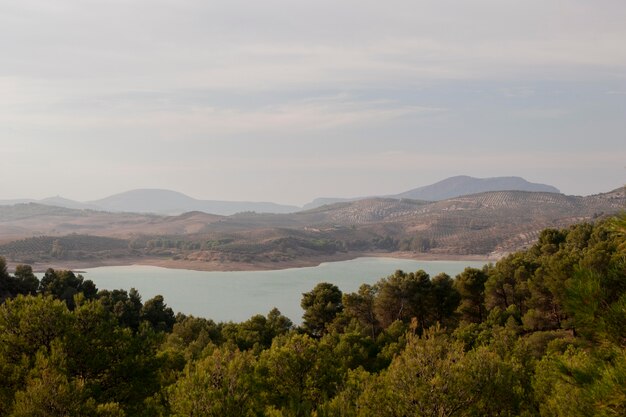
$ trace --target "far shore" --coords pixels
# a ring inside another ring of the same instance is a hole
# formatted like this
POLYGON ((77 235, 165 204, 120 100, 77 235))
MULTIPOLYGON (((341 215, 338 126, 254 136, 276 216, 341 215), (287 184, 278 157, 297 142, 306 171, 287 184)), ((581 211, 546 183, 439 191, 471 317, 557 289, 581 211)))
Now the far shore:
MULTIPOLYGON (((97 267, 138 265, 153 266, 171 269, 180 269, 202 271, 255 271, 278 270, 306 267, 314 267, 327 262, 334 262, 351 260, 362 257, 380 257, 430 261, 482 261, 486 263, 495 262, 502 256, 488 255, 466 255, 406 252, 349 252, 325 256, 305 258, 279 262, 254 262, 250 263, 238 262, 201 261, 149 258, 121 258, 93 261, 70 260, 66 261, 56 261, 47 263, 39 262, 31 264, 35 272, 41 273, 50 268, 58 270, 71 270, 76 272, 97 267)), ((6 262, 9 272, 15 271, 16 262, 6 262)))

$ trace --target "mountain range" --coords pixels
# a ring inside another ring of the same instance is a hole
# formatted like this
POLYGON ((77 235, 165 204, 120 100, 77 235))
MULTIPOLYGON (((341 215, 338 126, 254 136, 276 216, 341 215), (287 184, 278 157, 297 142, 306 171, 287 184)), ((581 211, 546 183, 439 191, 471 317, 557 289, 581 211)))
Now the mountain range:
POLYGON ((117 194, 93 201, 81 202, 70 200, 59 196, 41 199, 0 200, 0 205, 8 205, 28 203, 35 203, 74 209, 120 212, 149 213, 168 215, 175 215, 193 211, 198 211, 219 215, 230 215, 243 212, 272 213, 282 214, 308 210, 329 204, 375 198, 408 199, 430 201, 439 201, 460 196, 492 191, 526 191, 559 193, 558 189, 550 185, 531 183, 520 177, 475 178, 467 176, 454 176, 433 184, 409 190, 398 194, 351 198, 319 198, 301 207, 268 202, 230 201, 202 200, 196 199, 175 191, 159 189, 137 189, 117 194))
POLYGON ((276 214, 247 212, 224 216, 195 211, 173 216, 150 214, 69 209, 32 203, 0 207, 0 255, 15 264, 36 262, 44 268, 55 262, 61 265, 81 265, 149 263, 163 266, 204 269, 219 268, 283 268, 380 253, 423 254, 436 257, 470 255, 497 258, 504 254, 524 248, 535 242, 543 229, 566 227, 573 224, 601 218, 623 211, 626 206, 626 188, 620 188, 611 192, 589 196, 569 196, 558 193, 518 191, 492 191, 435 201, 388 198, 372 198, 332 204, 293 213, 276 214))
POLYGON ((549 185, 528 182, 524 178, 512 176, 508 177, 476 178, 468 176, 453 176, 433 184, 413 189, 393 195, 347 198, 318 198, 307 204, 302 208, 309 209, 332 203, 361 200, 366 198, 381 197, 396 199, 408 199, 430 201, 438 201, 461 196, 493 191, 523 191, 540 192, 561 193, 557 188, 549 185))
POLYGON ((0 200, 0 205, 8 205, 34 203, 73 209, 119 212, 148 213, 167 215, 175 215, 191 211, 200 211, 213 214, 226 215, 247 211, 275 213, 288 213, 297 211, 302 208, 296 206, 284 205, 268 202, 249 202, 231 201, 201 200, 190 197, 182 193, 170 190, 158 189, 136 189, 88 202, 78 202, 58 196, 46 198, 41 200, 29 199, 0 200))

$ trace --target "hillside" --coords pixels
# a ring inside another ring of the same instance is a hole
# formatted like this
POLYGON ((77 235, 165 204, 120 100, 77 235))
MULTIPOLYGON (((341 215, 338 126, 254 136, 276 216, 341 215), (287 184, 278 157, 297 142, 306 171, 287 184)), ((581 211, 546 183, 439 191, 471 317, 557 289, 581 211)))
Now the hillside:
POLYGON ((133 258, 140 261, 152 259, 199 262, 194 267, 202 269, 220 263, 237 269, 243 265, 264 264, 282 267, 294 262, 314 263, 324 261, 333 256, 347 257, 370 253, 401 253, 405 256, 419 256, 450 257, 471 255, 493 257, 527 247, 536 241, 540 230, 545 228, 564 227, 577 222, 588 221, 621 211, 626 207, 626 196, 622 188, 609 193, 585 197, 542 192, 508 191, 487 192, 432 202, 404 199, 378 198, 332 204, 301 212, 285 214, 267 214, 247 212, 229 216, 218 216, 196 211, 174 216, 170 216, 76 210, 33 204, 0 207, 0 234, 2 238, 0 254, 8 257, 10 261, 49 259, 54 251, 51 239, 43 250, 40 242, 31 246, 39 248, 35 253, 15 249, 14 241, 24 239, 57 238, 82 239, 86 236, 98 236, 123 240, 114 252, 85 248, 82 254, 70 251, 55 255, 60 260, 133 258), (92 258, 87 255, 97 252, 92 258))
POLYGON ((522 178, 516 177, 474 178, 467 176, 459 176, 449 178, 434 184, 410 190, 399 194, 374 197, 342 198, 319 198, 301 207, 265 202, 207 200, 196 199, 176 191, 160 189, 138 189, 127 191, 89 202, 80 202, 58 196, 37 200, 31 199, 0 200, 0 206, 32 203, 73 209, 167 215, 176 215, 191 211, 201 211, 207 213, 226 216, 246 212, 285 214, 311 209, 340 202, 349 202, 363 199, 380 198, 405 199, 436 201, 482 192, 510 190, 544 192, 559 192, 556 188, 548 185, 530 183, 522 178))
POLYGON ((219 215, 230 215, 241 212, 280 213, 289 213, 299 211, 301 207, 265 202, 229 201, 203 200, 196 199, 175 191, 155 189, 138 189, 117 194, 89 202, 80 202, 57 196, 38 200, 28 199, 0 200, 0 206, 10 206, 18 204, 36 204, 81 210, 87 210, 168 215, 176 215, 192 211, 201 211, 207 213, 219 215))
MULTIPOLYGON (((433 184, 413 189, 400 193, 391 195, 379 196, 379 198, 407 199, 431 201, 438 201, 461 196, 493 191, 522 191, 541 192, 560 193, 558 189, 552 186, 543 184, 531 183, 520 177, 510 177, 476 178, 468 176, 453 176, 433 184)), ((364 199, 377 198, 375 197, 358 197, 356 198, 318 198, 305 205, 303 209, 311 209, 325 205, 341 202, 349 202, 364 199)))
POLYGON ((0 206, 0 242, 20 238, 45 235, 58 236, 76 233, 123 238, 129 238, 133 236, 147 233, 162 234, 185 234, 198 233, 208 224, 219 220, 223 217, 201 212, 192 212, 179 216, 162 216, 146 214, 105 212, 99 211, 70 209, 33 203, 10 206, 0 206))
POLYGON ((221 215, 229 215, 241 212, 252 211, 256 212, 287 213, 297 211, 298 207, 265 202, 224 201, 204 200, 198 200, 181 193, 169 190, 151 189, 137 189, 111 196, 89 203, 108 211, 150 213, 173 215, 191 211, 202 211, 206 213, 221 215))
POLYGON ((468 176, 455 176, 443 180, 431 185, 421 187, 398 194, 390 197, 397 198, 404 198, 434 201, 438 201, 461 196, 492 191, 524 191, 539 192, 560 193, 558 189, 552 186, 543 184, 531 183, 520 177, 475 178, 468 176))

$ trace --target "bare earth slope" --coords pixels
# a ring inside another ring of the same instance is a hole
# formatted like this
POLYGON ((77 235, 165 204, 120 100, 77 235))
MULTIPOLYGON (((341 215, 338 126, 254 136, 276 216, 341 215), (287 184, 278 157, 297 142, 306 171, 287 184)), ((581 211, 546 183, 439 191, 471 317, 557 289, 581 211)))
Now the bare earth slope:
POLYGON ((67 263, 79 262, 83 265, 106 263, 156 263, 174 266, 212 269, 216 267, 231 269, 249 268, 253 265, 278 268, 381 252, 409 256, 454 257, 471 255, 496 257, 508 252, 520 249, 533 243, 542 229, 549 227, 562 227, 616 213, 626 208, 626 196, 623 188, 612 192, 585 197, 571 196, 548 192, 502 191, 482 193, 433 202, 402 199, 378 198, 333 204, 291 214, 272 214, 242 213, 230 216, 219 216, 196 211, 176 216, 169 216, 77 210, 33 204, 24 204, 0 207, 0 254, 13 263, 28 261, 67 263))

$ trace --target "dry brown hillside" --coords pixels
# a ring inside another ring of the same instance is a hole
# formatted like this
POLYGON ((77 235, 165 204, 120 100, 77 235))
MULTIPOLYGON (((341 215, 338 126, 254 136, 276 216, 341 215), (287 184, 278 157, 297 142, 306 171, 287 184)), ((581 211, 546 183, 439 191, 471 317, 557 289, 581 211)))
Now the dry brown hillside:
POLYGON ((434 202, 380 198, 333 204, 292 214, 259 214, 250 212, 227 216, 219 216, 200 212, 191 212, 176 216, 168 216, 76 210, 32 204, 0 206, 0 254, 12 261, 65 259, 150 258, 221 262, 286 262, 301 259, 321 259, 342 253, 391 252, 425 253, 444 255, 496 255, 523 248, 534 242, 540 230, 550 227, 562 227, 616 213, 626 208, 626 196, 623 188, 612 192, 585 197, 551 193, 512 191, 489 192, 434 202), (97 236, 114 240, 97 240, 97 236))

